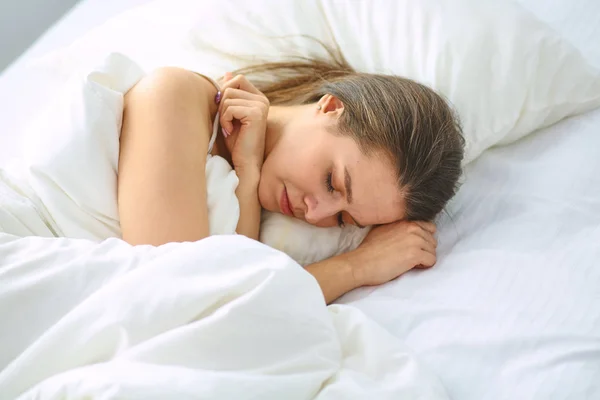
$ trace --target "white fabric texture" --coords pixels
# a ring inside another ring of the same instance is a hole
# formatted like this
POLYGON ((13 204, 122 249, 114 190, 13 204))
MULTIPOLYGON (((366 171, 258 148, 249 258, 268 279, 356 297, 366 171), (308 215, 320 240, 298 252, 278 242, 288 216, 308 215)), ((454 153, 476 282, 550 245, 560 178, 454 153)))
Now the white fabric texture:
POLYGON ((304 266, 356 249, 370 231, 371 227, 359 228, 349 224, 343 227, 318 228, 298 219, 288 217, 282 214, 263 211, 261 223, 260 241, 287 254, 299 263, 304 266))
POLYGON ((600 68, 600 46, 599 42, 600 34, 600 3, 596 0, 514 0, 519 4, 531 12, 538 18, 549 25, 581 51, 583 56, 593 65, 597 68, 600 68))
POLYGON ((130 56, 146 69, 169 63, 218 75, 262 57, 280 58, 291 53, 305 55, 324 54, 314 42, 289 35, 309 35, 333 45, 337 44, 350 63, 358 70, 398 74, 427 84, 447 97, 456 107, 463 122, 467 144, 465 163, 472 161, 486 149, 495 145, 509 143, 567 116, 584 112, 600 105, 600 72, 590 66, 577 50, 553 30, 514 2, 489 0, 399 0, 308 0, 301 2, 286 0, 275 2, 268 0, 222 2, 215 0, 199 2, 188 0, 169 1, 159 0, 123 14, 91 32, 73 45, 50 56, 42 62, 43 68, 51 68, 64 76, 103 53, 118 51, 130 56), (237 59, 230 55, 250 55, 252 60, 237 59))
POLYGON ((400 341, 352 307, 342 306, 325 307, 320 289, 313 277, 282 253, 240 236, 215 236, 196 243, 175 243, 159 247, 143 246, 132 247, 115 238, 99 244, 85 240, 14 237, 0 233, 0 278, 4 288, 0 293, 0 317, 2 321, 0 357, 0 392, 3 399, 195 399, 397 399, 401 398, 438 400, 447 399, 439 380, 422 368, 400 341))

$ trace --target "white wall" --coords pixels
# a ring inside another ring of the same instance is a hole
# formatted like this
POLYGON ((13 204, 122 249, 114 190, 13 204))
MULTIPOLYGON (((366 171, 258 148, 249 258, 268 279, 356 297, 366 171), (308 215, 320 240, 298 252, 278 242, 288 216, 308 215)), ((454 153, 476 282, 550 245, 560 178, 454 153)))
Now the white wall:
POLYGON ((57 20, 73 6, 79 1, 77 0, 0 0, 0 72, 24 51, 57 20))

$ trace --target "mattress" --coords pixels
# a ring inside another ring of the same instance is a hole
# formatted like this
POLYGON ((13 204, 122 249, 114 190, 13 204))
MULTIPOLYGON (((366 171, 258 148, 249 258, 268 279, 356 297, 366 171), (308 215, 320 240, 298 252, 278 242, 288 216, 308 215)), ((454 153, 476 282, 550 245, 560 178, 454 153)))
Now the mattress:
MULTIPOLYGON (((439 221, 439 263, 431 270, 410 272, 383 287, 357 289, 339 301, 357 307, 408 344, 411 349, 441 380, 453 399, 600 399, 600 257, 600 109, 568 120, 531 135, 515 144, 490 150, 467 168, 462 188, 439 221)), ((70 41, 78 35, 124 9, 146 2, 141 0, 84 0, 0 76, 0 165, 18 156, 21 133, 31 114, 51 98, 52 81, 28 73, 28 61, 70 41)), ((587 8, 563 6, 567 2, 522 0, 523 4, 560 31, 572 32, 568 36, 593 64, 600 65, 600 54, 590 0, 587 8)))

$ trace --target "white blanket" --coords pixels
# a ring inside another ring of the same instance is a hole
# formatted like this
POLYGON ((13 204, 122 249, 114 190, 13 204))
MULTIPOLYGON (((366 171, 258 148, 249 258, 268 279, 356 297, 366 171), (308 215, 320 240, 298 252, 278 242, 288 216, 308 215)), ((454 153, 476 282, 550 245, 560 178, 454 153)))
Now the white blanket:
POLYGON ((240 236, 214 236, 196 243, 177 243, 159 247, 143 246, 132 247, 117 239, 110 239, 100 244, 85 240, 38 238, 17 238, 2 234, 0 238, 0 253, 4 255, 0 270, 0 318, 2 322, 0 360, 0 399, 77 399, 81 398, 114 399, 354 399, 446 399, 445 392, 438 380, 421 367, 403 344, 352 307, 337 305, 326 308, 317 282, 297 264, 282 253, 240 236))

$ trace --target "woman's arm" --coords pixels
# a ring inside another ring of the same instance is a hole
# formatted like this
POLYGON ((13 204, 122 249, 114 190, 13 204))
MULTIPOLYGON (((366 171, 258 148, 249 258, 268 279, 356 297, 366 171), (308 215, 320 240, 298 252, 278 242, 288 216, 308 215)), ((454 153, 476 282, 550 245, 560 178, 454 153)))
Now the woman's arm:
POLYGON ((337 256, 333 257, 317 263, 307 266, 306 270, 314 276, 319 284, 323 293, 326 303, 329 304, 344 294, 359 287, 364 286, 359 275, 357 265, 355 258, 356 254, 350 252, 337 256))
POLYGON ((236 192, 236 197, 238 198, 240 209, 240 215, 236 229, 236 233, 255 240, 259 240, 259 236, 261 212, 261 206, 258 197, 258 186, 260 178, 260 173, 258 169, 255 171, 237 171, 239 182, 236 192))
POLYGON ((225 137, 225 144, 231 153, 231 159, 239 181, 236 193, 240 206, 240 216, 236 230, 237 233, 258 240, 259 235, 261 208, 258 196, 258 189, 261 168, 264 158, 264 147, 266 124, 269 107, 269 100, 259 90, 242 75, 234 76, 230 73, 226 73, 221 86, 222 96, 220 104, 220 121, 225 137))
POLYGON ((307 266, 306 270, 314 276, 320 285, 327 304, 332 302, 344 294, 359 287, 380 285, 394 279, 413 268, 425 268, 433 266, 436 261, 436 250, 437 242, 434 236, 436 229, 434 224, 426 222, 414 222, 401 221, 394 223, 376 227, 367 236, 358 248, 350 252, 307 266))
POLYGON ((123 122, 121 133, 118 179, 118 203, 123 239, 132 244, 146 244, 159 245, 170 242, 196 241, 209 235, 206 193, 205 166, 211 130, 211 113, 216 111, 216 106, 209 101, 216 91, 207 80, 191 72, 176 68, 161 68, 141 80, 125 95, 123 122))

